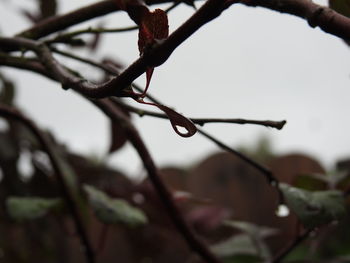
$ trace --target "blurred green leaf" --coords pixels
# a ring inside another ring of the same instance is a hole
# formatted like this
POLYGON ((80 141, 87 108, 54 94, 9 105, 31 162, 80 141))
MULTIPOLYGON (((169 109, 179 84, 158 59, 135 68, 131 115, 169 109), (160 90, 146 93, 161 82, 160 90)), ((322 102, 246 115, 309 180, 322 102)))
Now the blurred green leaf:
POLYGON ((239 230, 255 238, 255 239, 264 238, 274 235, 278 233, 278 229, 276 229, 264 226, 259 226, 248 222, 228 220, 223 223, 227 226, 230 226, 239 230))
POLYGON ((101 191, 93 187, 88 185, 84 185, 84 189, 88 196, 91 205, 98 219, 102 222, 106 224, 110 224, 121 223, 131 226, 137 226, 146 224, 148 221, 146 216, 143 211, 137 208, 132 206, 126 201, 122 199, 115 199, 111 198, 101 191))
POLYGON ((249 237, 255 249, 255 255, 257 255, 261 258, 268 260, 271 256, 269 249, 264 240, 264 238, 274 235, 278 233, 278 230, 269 227, 261 226, 256 225, 248 222, 240 221, 235 221, 229 220, 224 222, 225 226, 230 226, 237 229, 241 231, 249 237))
POLYGON ((334 220, 338 220, 343 217, 346 213, 344 198, 342 192, 334 190, 324 191, 318 191, 312 192, 281 183, 280 186, 286 200, 287 204, 291 210, 293 210, 298 217, 304 225, 308 228, 312 228, 317 227, 321 225, 326 224, 334 220))
POLYGON ((301 188, 305 190, 314 191, 319 190, 323 190, 327 188, 327 183, 328 183, 324 177, 325 177, 325 175, 311 174, 301 174, 296 177, 293 184, 294 187, 301 188))
POLYGON ((36 219, 42 217, 51 211, 60 208, 62 204, 60 198, 50 198, 28 197, 9 197, 6 201, 7 210, 11 218, 18 221, 31 220, 36 219))
POLYGON ((255 245, 254 245, 252 240, 249 235, 245 234, 239 234, 231 237, 219 243, 212 246, 211 245, 211 250, 218 256, 222 258, 229 257, 236 255, 243 255, 241 254, 248 255, 257 255, 257 251, 255 245))

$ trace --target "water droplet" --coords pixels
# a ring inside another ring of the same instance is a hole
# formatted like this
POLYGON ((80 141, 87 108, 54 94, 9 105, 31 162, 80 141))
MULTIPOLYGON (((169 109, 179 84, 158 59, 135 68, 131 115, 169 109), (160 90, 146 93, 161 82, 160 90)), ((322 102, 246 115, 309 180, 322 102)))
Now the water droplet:
POLYGON ((3 119, 0 119, 0 131, 8 131, 9 127, 9 125, 7 121, 3 119))
POLYGON ((135 203, 140 205, 144 203, 145 201, 145 197, 140 193, 134 193, 132 197, 132 198, 135 203))
POLYGON ((176 128, 179 133, 183 135, 185 135, 189 133, 189 132, 186 128, 182 126, 176 125, 176 128))
POLYGON ((280 204, 282 205, 279 205, 276 211, 276 215, 279 217, 286 217, 290 214, 290 210, 289 209, 285 204, 280 204))

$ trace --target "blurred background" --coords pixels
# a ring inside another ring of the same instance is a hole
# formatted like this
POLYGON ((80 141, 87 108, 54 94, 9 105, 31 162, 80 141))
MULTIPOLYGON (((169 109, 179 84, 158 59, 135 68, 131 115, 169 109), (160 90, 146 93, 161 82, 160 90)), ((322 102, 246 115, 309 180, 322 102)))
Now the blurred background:
MULTIPOLYGON (((203 128, 233 147, 254 146, 262 137, 268 139, 275 153, 302 152, 314 156, 328 169, 332 169, 335 163, 350 156, 350 121, 347 114, 350 110, 350 49, 341 39, 312 28, 302 19, 260 8, 251 8, 240 5, 234 5, 217 19, 203 27, 177 49, 165 64, 155 70, 149 92, 164 103, 189 117, 209 117, 287 120, 287 124, 281 131, 249 125, 221 124, 208 124, 203 128)), ((41 126, 52 131, 57 139, 66 144, 75 152, 87 154, 104 161, 132 177, 142 175, 143 168, 133 148, 129 144, 109 157, 107 153, 110 141, 109 123, 105 117, 88 102, 72 92, 62 90, 58 84, 31 73, 2 67, 3 72, 18 85, 16 103, 41 126)), ((172 129, 169 121, 134 116, 134 120, 158 165, 174 165, 187 166, 202 159, 218 148, 198 134, 190 138, 181 138, 172 129)), ((127 33, 109 34, 103 36, 96 52, 75 50, 80 54, 98 60, 109 56, 128 65, 138 58, 137 31, 127 33)), ((31 24, 22 14, 23 10, 36 10, 36 1, 19 1, 1 0, 0 19, 2 36, 11 36, 27 28, 31 24)), ((74 28, 85 28, 89 26, 102 26, 116 28, 134 25, 126 14, 119 12, 79 25, 74 28)), ((186 5, 181 5, 169 14, 170 33, 194 13, 194 9, 186 5)), ((60 14, 97 1, 85 0, 60 0, 58 8, 60 14)), ((75 67, 91 80, 100 78, 95 69, 78 63, 75 67)), ((136 82, 143 86, 145 81, 143 76, 136 82)), ((320 0, 315 2, 326 5, 328 1, 320 0)), ((70 65, 75 65, 70 59, 65 61, 70 65)), ((196 3, 197 8, 202 4, 196 3)))

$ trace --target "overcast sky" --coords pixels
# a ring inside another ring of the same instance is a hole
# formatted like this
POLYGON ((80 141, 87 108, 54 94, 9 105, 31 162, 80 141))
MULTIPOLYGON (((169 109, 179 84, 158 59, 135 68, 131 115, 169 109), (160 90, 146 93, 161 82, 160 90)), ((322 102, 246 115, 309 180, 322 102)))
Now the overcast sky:
MULTIPOLYGON (((317 29, 313 29, 302 19, 264 9, 234 5, 216 20, 204 26, 174 52, 167 62, 155 70, 149 92, 188 117, 212 117, 287 120, 287 125, 280 131, 255 126, 227 124, 208 124, 204 128, 231 146, 247 145, 252 147, 261 135, 270 138, 277 153, 302 152, 313 155, 330 168, 336 160, 350 157, 350 117, 350 50, 342 41, 317 29)), ((53 130, 56 136, 75 151, 104 156, 108 147, 108 123, 106 118, 90 104, 72 92, 66 92, 53 82, 27 72, 5 69, 19 86, 17 103, 43 127, 53 130)), ((141 119, 135 116, 136 124, 157 163, 161 165, 171 164, 188 165, 201 159, 218 148, 198 134, 191 138, 181 138, 173 131, 169 122, 145 117, 141 119)), ((137 31, 129 33, 112 34, 105 37, 97 54, 84 54, 90 57, 113 57, 129 63, 138 58, 137 31)), ((27 27, 28 22, 16 15, 16 1, 2 0, 0 11, 1 30, 3 34, 9 36, 27 27)), ((132 174, 142 172, 142 166, 130 145, 111 157, 108 162, 132 174)), ((133 24, 125 14, 115 13, 104 18, 86 23, 77 27, 84 28, 102 21, 110 28, 133 24)), ((182 5, 169 15, 171 32, 193 13, 192 8, 182 5)), ((95 1, 70 0, 61 2, 60 12, 65 12, 95 1)), ((76 68, 81 70, 88 76, 96 76, 95 70, 81 65, 76 68)), ((21 3, 33 7, 34 0, 21 3)), ((143 85, 145 80, 141 78, 136 81, 143 85)), ((327 1, 314 1, 323 4, 327 1)))

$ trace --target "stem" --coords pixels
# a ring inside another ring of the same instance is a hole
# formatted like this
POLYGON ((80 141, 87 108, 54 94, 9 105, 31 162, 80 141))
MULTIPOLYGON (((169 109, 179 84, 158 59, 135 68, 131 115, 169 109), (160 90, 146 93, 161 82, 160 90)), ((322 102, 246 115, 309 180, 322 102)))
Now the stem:
POLYGON ((214 137, 207 133, 202 129, 198 129, 198 132, 208 139, 210 140, 226 151, 235 155, 253 167, 265 176, 269 184, 273 186, 276 190, 278 194, 279 205, 284 203, 284 199, 283 194, 279 188, 279 180, 273 175, 272 171, 245 155, 237 151, 223 143, 214 137))
MULTIPOLYGON (((256 120, 252 120, 237 118, 187 118, 189 119, 194 123, 199 125, 202 126, 205 124, 210 123, 219 123, 244 124, 248 124, 261 125, 263 126, 275 128, 279 130, 283 128, 283 127, 286 123, 286 121, 274 121, 268 120, 262 121, 256 120)), ((121 102, 121 101, 115 99, 113 101, 122 107, 128 110, 141 116, 150 116, 164 119, 168 119, 167 115, 160 113, 158 113, 141 109, 121 102)))

